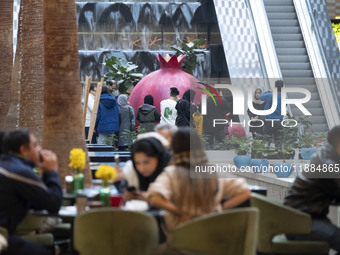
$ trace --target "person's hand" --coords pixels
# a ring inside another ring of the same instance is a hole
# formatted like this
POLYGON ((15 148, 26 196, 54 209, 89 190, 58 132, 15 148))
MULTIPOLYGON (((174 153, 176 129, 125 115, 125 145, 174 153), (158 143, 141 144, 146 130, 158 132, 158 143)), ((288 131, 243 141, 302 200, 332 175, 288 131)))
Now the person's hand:
POLYGON ((123 201, 125 202, 136 199, 137 197, 137 192, 136 190, 132 191, 129 191, 125 189, 123 192, 123 201))
POLYGON ((58 169, 58 162, 57 155, 53 152, 49 150, 41 150, 40 152, 41 160, 39 163, 38 167, 42 169, 44 171, 57 171, 58 169))

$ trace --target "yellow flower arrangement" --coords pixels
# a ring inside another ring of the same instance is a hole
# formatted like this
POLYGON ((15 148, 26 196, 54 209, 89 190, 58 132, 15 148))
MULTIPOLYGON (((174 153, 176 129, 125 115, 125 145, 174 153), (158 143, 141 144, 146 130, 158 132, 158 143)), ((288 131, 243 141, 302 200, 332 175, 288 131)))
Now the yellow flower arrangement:
POLYGON ((79 170, 80 170, 84 169, 86 161, 86 154, 82 149, 78 148, 75 148, 71 150, 70 155, 69 157, 70 161, 69 167, 79 170))
POLYGON ((100 165, 95 173, 96 178, 103 179, 104 183, 106 183, 110 180, 112 180, 116 177, 117 173, 116 169, 113 167, 109 165, 102 165, 104 164, 100 165))

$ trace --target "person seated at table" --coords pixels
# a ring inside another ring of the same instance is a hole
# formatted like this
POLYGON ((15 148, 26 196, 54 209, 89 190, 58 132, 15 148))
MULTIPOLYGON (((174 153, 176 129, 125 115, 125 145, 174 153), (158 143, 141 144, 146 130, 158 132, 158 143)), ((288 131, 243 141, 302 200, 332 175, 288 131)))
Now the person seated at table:
POLYGON ((29 242, 15 235, 16 228, 26 215, 29 209, 41 210, 45 209, 53 213, 59 211, 62 201, 62 189, 58 174, 58 163, 56 154, 51 151, 42 149, 37 143, 35 136, 27 130, 15 130, 9 132, 4 136, 2 144, 3 152, 0 156, 0 226, 6 228, 9 234, 8 239, 8 249, 1 254, 7 255, 12 254, 18 255, 23 254, 49 254, 48 251, 38 245, 29 242), (33 167, 39 167, 42 174, 42 179, 34 172, 33 167))
POLYGON ((174 134, 178 129, 179 128, 175 125, 164 123, 166 124, 160 124, 156 125, 155 129, 155 133, 156 132, 161 135, 168 140, 170 146, 172 139, 172 138, 174 134))
POLYGON ((175 134, 171 145, 173 153, 173 157, 170 163, 158 177, 150 186, 148 190, 148 198, 150 203, 167 211, 165 219, 168 229, 171 230, 176 226, 181 223, 202 215, 210 213, 216 210, 218 211, 238 206, 250 198, 250 193, 247 183, 242 178, 228 178, 224 179, 210 178, 190 178, 190 170, 195 166, 203 166, 207 164, 207 158, 203 149, 200 138, 196 130, 189 128, 180 128, 175 134))
POLYGON ((151 182, 152 183, 168 164, 170 160, 170 154, 168 150, 163 146, 160 140, 154 137, 146 137, 141 139, 140 138, 132 145, 131 150, 131 156, 132 160, 127 162, 123 170, 123 179, 125 179, 127 183, 127 187, 124 192, 124 201, 135 199, 142 200, 146 200, 146 192, 151 182))
POLYGON ((340 228, 332 223, 327 216, 329 212, 329 208, 332 204, 339 205, 340 201, 340 180, 339 176, 340 156, 340 125, 332 128, 329 132, 327 138, 328 144, 318 149, 316 153, 311 159, 309 165, 306 165, 302 173, 297 176, 289 190, 287 196, 285 197, 284 204, 304 212, 310 214, 312 219, 310 234, 301 234, 287 235, 288 239, 293 240, 304 240, 323 241, 328 242, 330 247, 336 251, 338 255, 340 254, 340 228))

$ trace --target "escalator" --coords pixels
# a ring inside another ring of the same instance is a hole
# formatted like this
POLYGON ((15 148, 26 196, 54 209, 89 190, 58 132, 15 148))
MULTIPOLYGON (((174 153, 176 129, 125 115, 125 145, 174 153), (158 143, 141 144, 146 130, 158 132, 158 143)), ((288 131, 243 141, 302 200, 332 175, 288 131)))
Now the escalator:
MULTIPOLYGON (((277 56, 283 79, 285 83, 286 87, 294 87, 305 88, 311 92, 311 100, 307 103, 303 104, 312 115, 309 120, 312 122, 313 130, 317 132, 325 132, 328 130, 328 126, 327 122, 320 98, 310 62, 294 5, 293 0, 264 0, 264 4, 277 56)), ((294 105, 291 109, 293 115, 297 117, 304 114, 296 107, 294 105)), ((302 96, 291 93, 287 95, 290 98, 298 98, 302 96)))

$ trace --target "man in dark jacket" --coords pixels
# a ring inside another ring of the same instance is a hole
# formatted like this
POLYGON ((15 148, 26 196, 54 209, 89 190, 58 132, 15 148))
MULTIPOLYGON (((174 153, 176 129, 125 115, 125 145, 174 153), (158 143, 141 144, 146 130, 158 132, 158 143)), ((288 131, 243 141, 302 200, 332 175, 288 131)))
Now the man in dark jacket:
POLYGON ((287 205, 300 210, 311 215, 312 221, 311 233, 304 235, 288 235, 288 238, 294 240, 304 240, 327 241, 332 249, 336 250, 340 255, 340 230, 337 226, 333 225, 327 217, 330 204, 340 203, 340 180, 339 176, 340 172, 340 126, 336 126, 329 131, 327 140, 329 144, 319 149, 301 175, 297 177, 289 190, 284 202, 287 205))
MULTIPOLYGON (((115 98, 110 95, 107 87, 103 85, 102 89, 97 115, 95 127, 96 133, 98 134, 97 143, 100 144, 104 144, 106 139, 109 139, 114 133, 118 141, 119 129, 119 107, 117 102, 115 98)), ((114 145, 115 147, 117 144, 117 140, 114 145)))
POLYGON ((41 210, 45 209, 51 212, 58 212, 62 201, 62 190, 58 175, 58 164, 56 155, 52 151, 44 150, 37 144, 35 136, 30 134, 28 130, 15 130, 6 134, 3 139, 3 153, 0 157, 0 225, 8 230, 9 235, 8 242, 9 243, 8 250, 3 253, 4 255, 11 254, 19 255, 20 254, 48 254, 44 248, 24 240, 15 235, 16 227, 26 215, 29 209, 34 209, 41 210), (42 180, 33 170, 34 167, 39 167, 42 172, 42 180))

